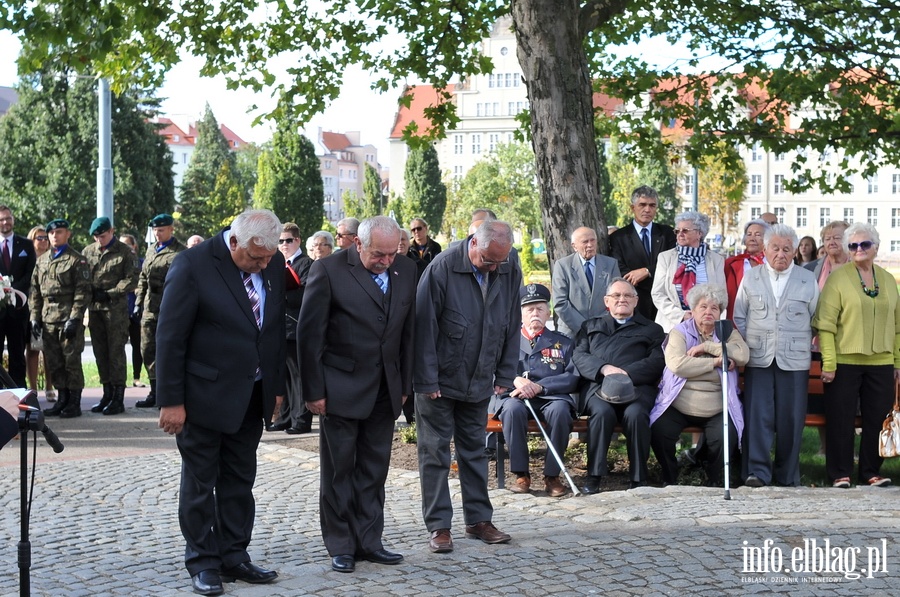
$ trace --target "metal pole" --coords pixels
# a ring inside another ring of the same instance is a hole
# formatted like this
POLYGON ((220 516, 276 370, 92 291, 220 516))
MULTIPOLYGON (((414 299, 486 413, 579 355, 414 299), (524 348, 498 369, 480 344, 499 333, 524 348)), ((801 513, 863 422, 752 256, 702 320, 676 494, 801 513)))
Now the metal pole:
POLYGON ((560 467, 575 496, 581 493, 569 474, 561 457, 554 446, 548 433, 545 429, 535 410, 528 399, 523 399, 523 401, 531 413, 545 440, 549 449, 560 467))
POLYGON ((97 171, 97 217, 109 217, 111 222, 115 224, 113 214, 113 172, 111 166, 111 97, 108 80, 100 77, 98 89, 98 102, 99 106, 98 123, 98 153, 99 161, 97 171))

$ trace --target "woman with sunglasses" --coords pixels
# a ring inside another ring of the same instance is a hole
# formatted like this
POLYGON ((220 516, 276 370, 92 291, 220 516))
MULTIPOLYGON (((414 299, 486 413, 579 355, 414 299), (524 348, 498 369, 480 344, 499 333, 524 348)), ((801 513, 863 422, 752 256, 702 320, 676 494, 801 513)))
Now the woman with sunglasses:
MULTIPOLYGON (((37 382, 41 349, 31 347, 35 341, 32 336, 29 323, 25 353, 27 375, 29 387, 37 392, 37 382)), ((37 259, 44 254, 50 247, 48 234, 42 226, 35 226, 29 231, 27 238, 32 241, 37 259)), ((44 375, 45 383, 45 397, 48 402, 56 402, 56 393, 53 387, 49 369, 45 367, 44 375)))
POLYGON ((876 227, 866 223, 854 223, 845 230, 843 238, 850 255, 850 262, 832 271, 824 286, 812 324, 818 332, 822 358, 822 380, 824 384, 826 427, 826 472, 834 487, 849 488, 854 456, 854 419, 859 409, 862 431, 859 452, 858 479, 859 484, 882 487, 892 482, 879 474, 883 460, 878 453, 878 437, 885 414, 890 411, 893 402, 894 382, 900 380, 900 301, 894 276, 874 263, 880 240, 876 227))
POLYGON ((687 211, 676 215, 675 220, 676 247, 659 254, 651 295, 658 312, 655 321, 662 326, 666 334, 679 323, 691 318, 691 312, 687 302, 687 294, 693 286, 707 283, 725 287, 726 282, 724 271, 724 258, 710 249, 704 240, 709 230, 710 222, 709 217, 698 212, 687 211))

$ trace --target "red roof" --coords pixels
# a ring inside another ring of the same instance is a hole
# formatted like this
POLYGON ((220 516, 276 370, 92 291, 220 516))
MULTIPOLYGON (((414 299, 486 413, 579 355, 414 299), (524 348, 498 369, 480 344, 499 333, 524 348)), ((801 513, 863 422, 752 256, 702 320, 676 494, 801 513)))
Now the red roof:
POLYGON ((339 152, 351 146, 352 144, 348 137, 344 134, 331 132, 322 132, 321 137, 322 143, 329 152, 339 152))
MULTIPOLYGON (((196 122, 191 122, 187 133, 169 118, 163 117, 159 117, 155 119, 162 127, 159 131, 160 134, 166 137, 166 143, 169 145, 191 146, 196 145, 197 132, 196 122)), ((229 148, 233 149, 237 149, 246 145, 246 142, 224 124, 220 124, 220 129, 228 144, 229 148)))

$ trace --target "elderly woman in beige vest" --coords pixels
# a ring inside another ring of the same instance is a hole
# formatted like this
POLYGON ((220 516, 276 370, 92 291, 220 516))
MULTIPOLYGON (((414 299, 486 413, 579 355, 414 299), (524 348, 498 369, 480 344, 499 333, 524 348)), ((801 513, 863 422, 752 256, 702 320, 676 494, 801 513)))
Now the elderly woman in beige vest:
POLYGON ((813 273, 794 264, 793 257, 798 240, 793 229, 783 224, 776 224, 767 230, 763 238, 764 265, 745 272, 736 296, 734 308, 734 322, 749 346, 750 356, 744 372, 744 404, 745 432, 743 438, 742 471, 747 487, 760 487, 772 484, 797 487, 800 483, 799 457, 806 412, 808 372, 810 365, 812 332, 810 324, 818 302, 819 290, 813 273), (769 455, 774 441, 775 448, 774 465, 769 455))

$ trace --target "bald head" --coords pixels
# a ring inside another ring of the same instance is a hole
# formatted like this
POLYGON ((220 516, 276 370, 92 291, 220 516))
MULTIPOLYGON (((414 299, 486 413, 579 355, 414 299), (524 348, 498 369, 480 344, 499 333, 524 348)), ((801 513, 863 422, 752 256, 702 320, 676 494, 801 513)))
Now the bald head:
POLYGON ((579 227, 572 233, 571 238, 572 247, 583 259, 588 260, 594 257, 597 253, 597 237, 596 233, 592 228, 586 227, 579 227))

